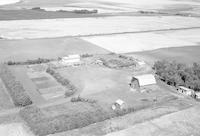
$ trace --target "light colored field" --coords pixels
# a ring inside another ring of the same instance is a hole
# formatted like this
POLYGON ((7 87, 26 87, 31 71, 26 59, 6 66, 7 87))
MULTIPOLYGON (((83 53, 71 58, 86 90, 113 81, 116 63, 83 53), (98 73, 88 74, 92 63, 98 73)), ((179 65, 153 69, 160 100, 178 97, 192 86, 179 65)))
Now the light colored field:
POLYGON ((29 59, 30 60, 41 58, 56 58, 64 56, 71 54, 87 54, 85 53, 92 54, 105 54, 110 52, 98 46, 96 46, 92 44, 78 38, 53 38, 51 39, 45 39, 25 40, 0 40, 0 61, 2 62, 11 60, 18 61, 25 61, 29 59))
POLYGON ((94 44, 106 49, 112 52, 119 53, 136 52, 141 51, 152 50, 162 48, 174 47, 191 46, 199 45, 200 41, 200 29, 190 29, 188 30, 179 30, 173 31, 157 32, 145 33, 127 34, 123 34, 107 36, 103 36, 85 37, 81 39, 83 39, 94 44))
POLYGON ((190 18, 186 17, 170 16, 159 17, 151 16, 137 16, 133 17, 129 16, 119 16, 115 17, 109 17, 87 18, 78 18, 56 19, 52 19, 30 20, 26 20, 0 21, 0 29, 1 37, 11 39, 35 38, 51 37, 74 36, 85 35, 108 34, 116 33, 133 32, 145 31, 165 29, 185 28, 196 27, 200 27, 200 19, 191 17, 190 18))
POLYGON ((21 123, 12 123, 14 124, 10 124, 0 125, 0 135, 3 136, 34 136, 31 132, 27 131, 21 123))
POLYGON ((15 3, 19 2, 21 0, 0 0, 0 5, 3 5, 15 3))

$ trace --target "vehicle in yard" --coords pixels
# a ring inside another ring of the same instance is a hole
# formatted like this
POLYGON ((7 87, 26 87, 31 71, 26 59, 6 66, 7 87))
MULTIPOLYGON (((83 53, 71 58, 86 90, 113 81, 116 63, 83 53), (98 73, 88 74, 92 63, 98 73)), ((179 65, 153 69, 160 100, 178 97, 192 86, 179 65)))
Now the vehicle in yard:
POLYGON ((114 110, 119 109, 123 109, 125 106, 125 102, 123 100, 119 99, 117 100, 116 100, 112 106, 113 111, 114 110))

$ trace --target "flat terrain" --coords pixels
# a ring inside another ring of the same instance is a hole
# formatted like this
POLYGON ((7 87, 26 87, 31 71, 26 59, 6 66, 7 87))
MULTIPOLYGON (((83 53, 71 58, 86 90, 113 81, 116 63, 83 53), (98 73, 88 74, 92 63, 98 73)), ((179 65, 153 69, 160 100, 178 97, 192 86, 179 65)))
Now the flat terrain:
POLYGON ((174 60, 181 63, 192 64, 194 62, 200 62, 200 55, 199 50, 200 52, 200 47, 198 46, 188 46, 186 47, 177 47, 169 48, 159 49, 151 51, 138 52, 132 53, 128 53, 128 55, 133 56, 133 57, 141 59, 152 65, 155 61, 159 60, 163 60, 163 59, 172 61, 173 60, 174 60))
POLYGON ((70 68, 71 67, 67 68, 58 69, 58 72, 64 77, 68 79, 81 91, 79 95, 83 97, 90 98, 98 101, 103 104, 110 105, 118 99, 121 99, 126 102, 127 105, 131 107, 136 107, 134 108, 139 109, 147 107, 153 104, 154 99, 157 99, 158 103, 161 102, 175 99, 177 98, 173 96, 164 89, 163 89, 156 85, 148 86, 146 87, 146 91, 143 93, 137 92, 132 92, 128 84, 129 84, 131 79, 132 73, 127 71, 111 69, 103 67, 91 66, 82 66, 84 67, 70 68))
POLYGON ((11 39, 37 38, 44 38, 48 37, 49 38, 67 36, 84 36, 112 34, 134 33, 135 32, 149 31, 162 30, 190 28, 196 28, 200 27, 200 18, 189 17, 167 16, 160 17, 158 16, 120 16, 115 17, 109 17, 87 18, 78 18, 56 19, 52 19, 30 20, 20 20, 4 21, 0 21, 0 32, 2 38, 11 39))
MULTIPOLYGON (((174 88, 166 85, 159 81, 154 85, 145 86, 144 92, 138 92, 131 90, 129 84, 132 76, 146 73, 150 73, 152 64, 157 60, 163 59, 172 60, 188 64, 195 62, 200 62, 200 2, 197 0, 90 0, 23 0, 19 2, 8 5, 2 5, 8 3, 17 2, 17 0, 0 0, 0 63, 10 61, 23 61, 32 60, 40 58, 55 59, 72 54, 97 54, 104 55, 108 59, 105 54, 118 53, 122 53, 145 61, 147 65, 139 67, 134 66, 129 68, 108 68, 108 66, 101 64, 95 64, 94 60, 88 64, 84 64, 74 67, 63 67, 55 70, 77 87, 78 91, 72 96, 68 98, 63 97, 65 89, 52 76, 45 72, 46 69, 37 65, 33 66, 22 65, 18 65, 9 66, 17 81, 21 83, 33 102, 33 106, 38 106, 39 110, 31 111, 30 118, 28 121, 18 113, 21 109, 14 106, 1 79, 0 82, 0 136, 34 136, 27 127, 30 120, 37 119, 31 123, 36 126, 43 132, 47 131, 51 133, 60 132, 49 136, 79 136, 83 135, 88 136, 130 136, 134 135, 139 136, 200 136, 200 109, 199 102, 191 98, 178 93, 174 88), (113 111, 111 107, 118 98, 125 102, 125 107, 132 113, 117 117, 119 113, 113 111), (72 11, 82 9, 92 10, 97 9, 98 14, 76 14, 72 11), (82 102, 70 102, 71 98, 79 96, 82 98, 82 102), (38 6, 43 10, 32 10, 38 6), (47 124, 47 130, 43 129, 47 124)), ((119 61, 111 60, 115 63, 119 63, 119 61)))
POLYGON ((92 54, 104 54, 109 53, 109 51, 85 41, 78 38, 54 38, 50 39, 44 39, 24 40, 0 40, 0 61, 2 62, 10 60, 17 61, 23 61, 40 58, 47 58, 51 59, 52 58, 56 58, 68 55, 69 54, 87 54, 85 53, 92 54))
POLYGON ((107 16, 109 15, 92 14, 78 14, 71 12, 61 12, 47 11, 33 10, 29 9, 25 9, 17 10, 18 9, 13 10, 9 9, 10 10, 0 9, 0 21, 5 20, 24 20, 41 19, 47 19, 64 18, 78 18, 95 17, 100 17, 107 16))
POLYGON ((162 48, 174 47, 189 46, 199 45, 200 41, 200 29, 181 29, 179 30, 156 31, 152 32, 137 33, 127 34, 121 34, 111 35, 97 36, 85 37, 81 38, 83 39, 94 44, 113 52, 117 53, 138 52, 142 51, 151 50, 162 48))
POLYGON ((71 8, 81 9, 82 8, 89 9, 93 8, 97 9, 101 12, 126 12, 142 10, 159 10, 163 9, 163 10, 167 9, 171 9, 172 12, 174 9, 178 9, 178 11, 188 11, 188 10, 192 12, 194 7, 198 5, 199 5, 198 1, 186 0, 182 1, 174 0, 161 0, 163 1, 157 0, 151 0, 151 2, 147 2, 146 0, 133 0, 135 1, 129 0, 124 1, 122 0, 108 0, 110 1, 104 0, 56 0, 58 1, 50 0, 46 0, 41 2, 40 0, 24 0, 20 2, 15 4, 9 5, 3 7, 10 8, 26 8, 39 7, 58 8, 62 9, 71 8))

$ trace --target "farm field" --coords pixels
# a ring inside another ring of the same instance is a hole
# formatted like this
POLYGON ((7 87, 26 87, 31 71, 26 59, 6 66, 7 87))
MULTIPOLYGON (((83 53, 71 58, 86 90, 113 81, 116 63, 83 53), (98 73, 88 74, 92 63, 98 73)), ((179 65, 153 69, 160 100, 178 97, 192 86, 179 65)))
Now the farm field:
POLYGON ((99 36, 83 37, 82 39, 106 49, 112 52, 119 53, 137 52, 151 50, 162 48, 175 47, 189 46, 193 46, 195 45, 199 46, 200 40, 200 29, 188 29, 186 30, 174 30, 154 32, 143 33, 125 34, 109 35, 103 36, 99 36))
POLYGON ((137 52, 133 53, 126 54, 134 57, 145 61, 152 65, 153 65, 155 61, 159 60, 163 60, 163 59, 172 61, 173 60, 177 61, 177 62, 189 64, 189 65, 193 63, 194 62, 200 62, 200 56, 199 52, 200 50, 200 46, 188 46, 184 47, 176 47, 168 48, 158 49, 150 51, 137 52))
POLYGON ((98 17, 111 16, 113 15, 105 14, 78 14, 71 12, 73 11, 60 12, 48 11, 44 11, 28 9, 20 9, 22 10, 14 9, 16 10, 8 9, 9 10, 1 9, 0 7, 0 21, 5 20, 24 20, 41 19, 47 19, 64 18, 81 18, 94 17, 98 17))
POLYGON ((61 7, 65 8, 66 7, 73 7, 78 9, 81 8, 85 8, 85 9, 89 8, 93 8, 97 9, 101 11, 102 10, 107 12, 115 10, 122 11, 136 11, 141 9, 146 10, 155 10, 168 8, 172 6, 172 10, 174 5, 179 8, 183 9, 187 7, 193 7, 194 5, 198 5, 200 4, 196 1, 188 0, 183 1, 171 0, 161 0, 163 1, 155 0, 151 0, 151 2, 146 2, 146 0, 134 0, 136 1, 128 0, 125 1, 121 0, 108 0, 110 1, 104 0, 66 0, 56 0, 58 1, 51 0, 47 0, 40 2, 42 1, 36 0, 24 0, 22 2, 6 6, 6 7, 13 8, 22 8, 41 7, 39 6, 46 7, 57 7, 55 8, 61 7))
POLYGON ((116 17, 109 17, 87 18, 78 18, 56 19, 52 19, 30 20, 20 20, 4 21, 0 21, 0 32, 2 38, 10 39, 43 38, 48 38, 68 36, 79 36, 98 35, 133 32, 152 31, 166 29, 178 29, 187 28, 200 27, 200 19, 198 18, 189 17, 167 16, 160 17, 150 16, 138 16, 134 17, 128 16, 118 16, 116 17))
POLYGON ((64 56, 71 54, 87 54, 85 53, 92 54, 106 54, 110 52, 98 46, 96 46, 90 43, 85 41, 78 38, 53 38, 51 39, 42 39, 22 40, 0 40, 0 62, 3 62, 11 60, 16 61, 23 61, 36 59, 40 57, 41 58, 50 58, 48 59, 56 58, 64 56))
MULTIPOLYGON (((2 62, 2 80, 0 79, 0 136, 122 136, 200 136, 200 109, 200 104, 196 93, 191 92, 191 96, 185 94, 178 91, 178 82, 176 87, 168 85, 160 80, 156 73, 152 68, 154 61, 164 59, 169 60, 173 60, 190 65, 194 62, 200 62, 200 0, 194 0, 75 0, 0 0, 0 65, 2 62), (156 79, 151 76, 141 76, 144 74, 150 74, 154 75, 156 79), (132 76, 137 77, 138 82, 132 76), (150 84, 144 86, 145 83, 150 84)), ((180 74, 190 73, 198 76, 198 66, 194 66, 194 70, 184 69, 180 74)), ((189 75, 184 75, 184 83, 186 83, 189 75)), ((171 82, 172 78, 167 82, 171 82)))

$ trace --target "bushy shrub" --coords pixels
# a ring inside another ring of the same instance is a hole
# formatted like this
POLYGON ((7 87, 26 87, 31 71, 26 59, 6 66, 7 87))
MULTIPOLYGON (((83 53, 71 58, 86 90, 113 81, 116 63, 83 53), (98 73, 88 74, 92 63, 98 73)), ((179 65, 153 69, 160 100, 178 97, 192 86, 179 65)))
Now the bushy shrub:
POLYGON ((11 61, 11 60, 6 63, 8 65, 29 65, 36 64, 47 63, 53 60, 51 59, 37 58, 39 59, 32 60, 22 61, 24 62, 20 61, 11 61))
POLYGON ((89 14, 98 13, 98 10, 94 9, 94 10, 80 9, 82 10, 73 10, 74 13, 81 14, 89 14))
POLYGON ((0 76, 6 87, 13 101, 16 106, 26 106, 32 104, 32 102, 30 98, 23 87, 19 82, 15 80, 15 78, 12 74, 10 70, 9 70, 7 66, 3 65, 1 65, 0 68, 0 76))
POLYGON ((171 85, 177 86, 181 85, 195 90, 196 91, 200 91, 200 64, 195 63, 194 62, 192 66, 188 66, 184 64, 178 63, 174 61, 170 62, 171 61, 161 60, 163 61, 158 61, 154 64, 153 68, 156 72, 156 73, 159 77, 160 78, 168 84, 171 85))
POLYGON ((83 58, 92 57, 94 55, 90 54, 84 54, 80 56, 83 58))
POLYGON ((58 82, 66 88, 65 95, 67 97, 68 97, 74 94, 77 90, 77 89, 68 79, 64 78, 57 72, 52 68, 48 67, 46 71, 48 73, 54 77, 57 81, 58 82))
POLYGON ((91 99, 83 98, 79 96, 77 97, 75 97, 71 98, 71 102, 85 102, 92 103, 96 103, 98 101, 91 99))

